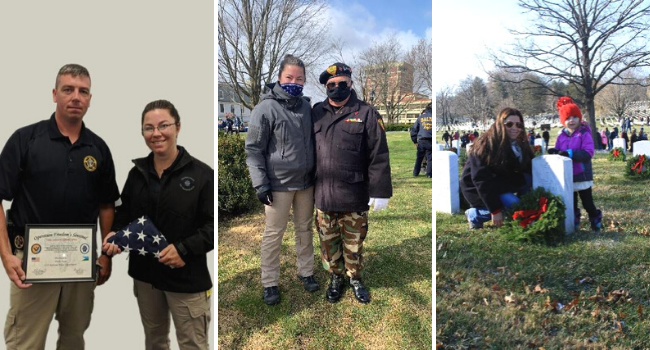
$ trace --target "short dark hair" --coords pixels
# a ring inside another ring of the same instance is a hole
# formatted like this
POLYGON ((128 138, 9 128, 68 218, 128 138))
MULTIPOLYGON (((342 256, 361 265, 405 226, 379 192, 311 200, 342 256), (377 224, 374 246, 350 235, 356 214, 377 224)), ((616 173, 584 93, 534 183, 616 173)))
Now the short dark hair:
POLYGON ((280 63, 280 67, 278 75, 278 77, 280 77, 286 65, 292 65, 300 67, 303 69, 303 73, 305 76, 305 82, 306 80, 306 71, 304 63, 302 60, 290 54, 286 54, 280 63))
POLYGON ((60 76, 65 75, 72 75, 73 77, 82 76, 88 77, 90 81, 90 76, 88 70, 84 67, 78 64, 67 64, 61 67, 57 75, 55 83, 55 88, 58 88, 59 80, 60 76))
POLYGON ((159 109, 163 109, 168 110, 170 114, 174 119, 176 123, 180 123, 180 116, 177 110, 174 105, 170 102, 166 100, 157 100, 151 102, 146 105, 142 113, 141 123, 142 125, 144 121, 144 117, 146 113, 152 110, 159 109))

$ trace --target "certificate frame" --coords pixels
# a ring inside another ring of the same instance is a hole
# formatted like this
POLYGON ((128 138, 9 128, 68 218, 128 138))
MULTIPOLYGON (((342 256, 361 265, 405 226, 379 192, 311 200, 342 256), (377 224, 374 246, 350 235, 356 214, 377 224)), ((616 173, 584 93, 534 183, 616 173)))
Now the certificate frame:
POLYGON ((96 239, 97 225, 89 224, 26 224, 25 229, 25 241, 22 267, 25 274, 25 283, 50 283, 73 282, 94 282, 97 270, 97 248, 96 239))

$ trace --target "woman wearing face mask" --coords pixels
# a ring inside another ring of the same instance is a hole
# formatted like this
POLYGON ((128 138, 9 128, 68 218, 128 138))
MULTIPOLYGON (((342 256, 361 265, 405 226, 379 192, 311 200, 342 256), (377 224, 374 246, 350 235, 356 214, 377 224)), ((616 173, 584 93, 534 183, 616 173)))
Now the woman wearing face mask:
POLYGON ((483 223, 491 219, 495 226, 503 225, 503 215, 502 210, 519 202, 518 196, 528 192, 532 184, 532 170, 531 161, 533 157, 532 149, 528 143, 522 113, 514 108, 505 108, 499 114, 494 124, 473 143, 461 177, 460 185, 463 195, 471 206, 465 213, 471 229, 483 228, 483 223))
POLYGON ((286 229, 291 207, 293 207, 297 261, 297 275, 305 290, 312 292, 318 290, 319 286, 313 275, 314 261, 314 254, 312 238, 314 167, 314 150, 312 130, 311 107, 309 101, 301 95, 306 78, 304 63, 299 58, 287 54, 281 62, 277 82, 268 84, 269 91, 262 95, 260 103, 252 110, 248 133, 245 143, 247 162, 251 179, 259 200, 264 204, 266 226, 262 237, 261 252, 261 260, 263 299, 268 306, 280 303, 280 295, 278 287, 280 271, 280 249, 283 235, 286 229))

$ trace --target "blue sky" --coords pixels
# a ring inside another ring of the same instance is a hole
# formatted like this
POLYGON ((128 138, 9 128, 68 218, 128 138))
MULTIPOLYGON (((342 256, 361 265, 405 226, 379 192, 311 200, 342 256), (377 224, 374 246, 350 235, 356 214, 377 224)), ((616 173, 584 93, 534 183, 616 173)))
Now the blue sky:
MULTIPOLYGON (((383 41, 392 35, 397 37, 405 54, 421 39, 431 40, 432 26, 432 3, 428 0, 404 0, 399 2, 383 0, 372 1, 368 0, 355 0, 351 1, 339 0, 328 1, 329 8, 322 15, 324 20, 329 20, 329 35, 335 38, 340 38, 345 42, 343 54, 344 58, 343 62, 353 62, 353 57, 374 44, 383 41)), ((305 88, 305 93, 318 99, 325 96, 309 83, 305 88)), ((321 65, 325 67, 331 63, 327 57, 321 65)))
MULTIPOLYGON (((379 26, 382 23, 388 26, 400 29, 405 31, 412 30, 416 35, 425 36, 427 29, 431 30, 432 24, 432 2, 429 0, 402 0, 398 1, 378 0, 358 0, 357 3, 369 10, 376 20, 379 26)), ((335 1, 336 6, 341 6, 339 1, 335 1)))

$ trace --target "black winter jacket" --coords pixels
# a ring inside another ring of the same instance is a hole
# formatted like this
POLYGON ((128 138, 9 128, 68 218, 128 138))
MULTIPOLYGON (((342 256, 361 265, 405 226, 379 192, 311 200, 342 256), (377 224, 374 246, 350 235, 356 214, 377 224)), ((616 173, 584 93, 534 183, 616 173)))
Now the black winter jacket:
POLYGON ((165 171, 159 181, 153 167, 153 153, 147 157, 133 160, 134 166, 129 173, 121 195, 121 205, 117 207, 112 231, 118 231, 137 218, 147 215, 170 243, 174 244, 185 265, 181 268, 172 269, 150 256, 139 256, 137 252, 130 252, 128 273, 132 278, 151 284, 159 290, 184 293, 204 292, 213 286, 207 265, 206 253, 214 249, 214 170, 202 162, 194 158, 182 147, 178 145, 179 153, 174 163, 165 171))
POLYGON ((499 166, 487 166, 477 155, 471 154, 468 158, 463 170, 460 183, 461 190, 464 196, 472 207, 487 207, 490 212, 495 212, 503 206, 499 197, 502 193, 515 192, 526 184, 525 173, 532 174, 531 160, 524 160, 523 164, 520 163, 512 150, 508 147, 508 155, 506 164, 499 166))
POLYGON ((368 211, 369 198, 388 198, 392 196, 392 189, 388 147, 381 117, 373 107, 362 101, 358 100, 353 90, 352 94, 346 105, 336 112, 327 100, 315 105, 312 110, 316 147, 316 180, 314 197, 316 208, 325 211, 349 212, 356 211, 368 211))

